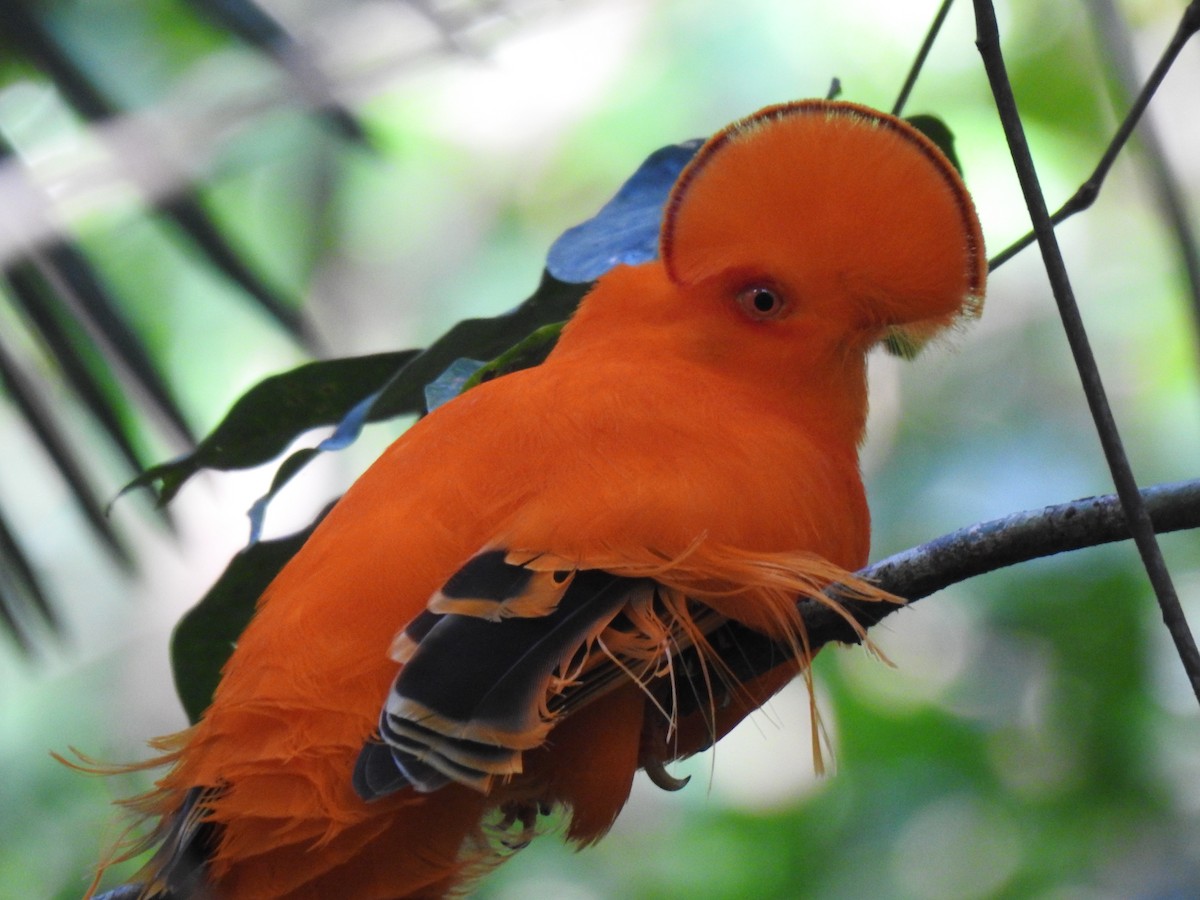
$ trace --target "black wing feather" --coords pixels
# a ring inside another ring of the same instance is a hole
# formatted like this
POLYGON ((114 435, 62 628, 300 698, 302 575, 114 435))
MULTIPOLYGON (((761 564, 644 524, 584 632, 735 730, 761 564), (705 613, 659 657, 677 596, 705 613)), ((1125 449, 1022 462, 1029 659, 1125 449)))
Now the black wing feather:
MULTIPOLYGON (((422 792, 434 791, 452 780, 486 791, 493 776, 520 772, 520 753, 541 742, 542 713, 555 672, 566 668, 587 643, 620 612, 633 592, 644 591, 647 581, 622 577, 600 570, 584 570, 568 582, 556 607, 541 616, 487 617, 454 613, 420 615, 406 631, 411 653, 393 685, 380 720, 379 736, 363 747, 357 762, 353 782, 358 795, 370 801, 410 785, 422 792)), ((504 549, 478 553, 447 582, 439 595, 452 599, 462 597, 501 603, 520 596, 537 573, 510 562, 504 549)))

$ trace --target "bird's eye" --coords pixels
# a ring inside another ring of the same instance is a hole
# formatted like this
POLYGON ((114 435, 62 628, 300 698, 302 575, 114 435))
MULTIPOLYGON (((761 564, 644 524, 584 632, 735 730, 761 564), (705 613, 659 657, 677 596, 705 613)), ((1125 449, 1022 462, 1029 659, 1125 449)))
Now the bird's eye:
POLYGON ((742 310, 754 320, 771 320, 779 317, 785 309, 785 304, 783 298, 777 290, 763 285, 755 285, 744 289, 737 295, 737 301, 742 310))

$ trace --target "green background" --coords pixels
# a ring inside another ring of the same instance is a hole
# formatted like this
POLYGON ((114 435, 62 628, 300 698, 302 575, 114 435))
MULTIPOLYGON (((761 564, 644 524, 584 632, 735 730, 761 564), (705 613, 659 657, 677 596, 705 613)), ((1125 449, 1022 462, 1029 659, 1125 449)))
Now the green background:
MULTIPOLYGON (((279 75, 262 59, 168 0, 47 3, 56 33, 121 103, 162 123, 216 218, 271 283, 305 302, 327 356, 424 345, 463 316, 501 313, 532 292, 548 245, 562 230, 591 215, 653 148, 703 134, 766 104, 825 93, 836 76, 846 99, 889 108, 935 4, 750 2, 513 3, 447 42, 412 8, 290 2, 274 7, 299 35, 321 48, 347 103, 360 114, 374 149, 352 148, 294 108, 275 104, 230 128, 204 115, 270 92, 279 75)), ((789 691, 715 750, 675 769, 695 776, 686 791, 666 796, 640 778, 627 810, 601 845, 575 855, 552 836, 534 842, 479 889, 479 897, 894 897, 899 898, 1200 896, 1200 716, 1128 544, 1033 563, 957 586, 888 619, 873 635, 894 668, 856 649, 830 649, 816 663, 819 697, 837 762, 831 777, 812 775, 804 692, 789 691)), ((120 501, 112 514, 145 559, 132 580, 92 545, 68 499, 11 410, 0 405, 5 453, 0 489, 35 563, 63 605, 66 635, 32 663, 0 644, 0 896, 76 897, 92 862, 119 831, 107 802, 146 781, 106 781, 70 773, 47 755, 70 745, 105 761, 140 758, 144 739, 183 726, 167 666, 168 630, 246 540, 245 508, 268 487, 270 470, 198 477, 180 493, 174 538, 151 519, 141 498, 120 501)), ((1112 490, 1036 252, 1026 251, 993 276, 983 321, 909 363, 873 357, 872 418, 863 460, 875 521, 874 558, 1003 513, 1112 490)), ((111 155, 30 72, 0 59, 0 128, 40 176, 64 179, 64 217, 128 306, 201 434, 257 379, 307 357, 148 215, 124 178, 88 168, 111 155)), ((1119 162, 1096 207, 1059 229, 1067 262, 1135 469, 1144 484, 1194 477, 1200 436, 1196 335, 1182 269, 1135 148, 1119 162)), ((1054 206, 1085 178, 1116 123, 1113 71, 1083 3, 1027 0, 1000 8, 1004 46, 1044 186, 1054 206)), ((950 124, 994 254, 1028 227, 975 49, 969 4, 958 4, 906 111, 936 113, 950 124)), ((267 533, 291 532, 342 488, 403 426, 385 423, 344 454, 327 455, 275 500, 267 533)), ((1200 57, 1189 47, 1152 109, 1194 210, 1200 177, 1193 110, 1200 57)), ((1171 32, 1178 3, 1121 3, 1145 72, 1171 32)), ((1188 612, 1200 612, 1198 537, 1185 533, 1162 541, 1188 612)), ((127 475, 82 417, 71 432, 91 453, 97 479, 114 495, 127 475)), ((153 460, 181 451, 148 426, 140 437, 153 460)))

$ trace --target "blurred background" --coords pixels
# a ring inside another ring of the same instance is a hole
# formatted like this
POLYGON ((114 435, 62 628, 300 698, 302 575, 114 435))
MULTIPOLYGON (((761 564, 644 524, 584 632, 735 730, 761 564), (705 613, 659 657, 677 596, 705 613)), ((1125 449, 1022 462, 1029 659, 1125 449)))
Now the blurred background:
MULTIPOLYGON (((239 4, 188 0, 9 0, 0 9, 0 254, 7 278, 0 299, 1 514, 60 622, 55 635, 30 604, 17 620, 25 641, 0 640, 0 897, 78 897, 93 863, 120 830, 108 802, 148 782, 81 777, 48 757, 72 745, 103 761, 142 758, 145 739, 185 725, 168 670, 168 633, 247 539, 246 509, 270 484, 271 468, 196 477, 171 505, 169 527, 143 495, 125 496, 99 522, 80 497, 105 505, 141 466, 179 454, 257 380, 310 359, 424 346, 464 316, 500 314, 533 292, 553 238, 593 213, 654 148, 702 135, 769 103, 825 94, 836 77, 846 99, 890 109, 937 3, 665 0, 262 2, 271 19, 248 19, 239 4), (65 372, 63 346, 88 346, 77 331, 120 342, 69 304, 59 310, 59 351, 26 264, 53 292, 83 258, 166 386, 159 399, 126 354, 79 353, 102 398, 85 403, 65 372), (29 424, 32 401, 75 458, 73 481, 29 424)), ((478 897, 617 897, 1176 898, 1200 896, 1200 717, 1131 546, 1124 544, 1041 561, 958 585, 886 620, 872 635, 894 667, 855 649, 829 649, 817 660, 817 685, 836 763, 832 776, 813 776, 804 691, 788 691, 708 754, 676 767, 693 784, 669 796, 639 778, 632 801, 605 842, 577 855, 552 836, 536 841, 480 888, 478 897)), ((1026 251, 994 273, 982 322, 910 364, 879 355, 872 360, 872 418, 864 462, 874 515, 876 559, 974 521, 1112 490, 1036 251, 1026 251)), ((1177 240, 1142 146, 1123 154, 1095 207, 1058 231, 1131 460, 1143 484, 1196 477, 1200 427, 1196 317, 1177 240)), ((1043 184, 1054 208, 1089 174, 1125 106, 1120 59, 1144 77, 1174 30, 1181 3, 1016 0, 997 5, 1005 49, 1043 184)), ((951 127, 994 254, 1029 227, 976 52, 970 4, 958 3, 905 111, 937 113, 951 127)), ((1200 195, 1200 119, 1194 115, 1200 48, 1186 48, 1150 111, 1193 227, 1200 195)), ((404 427, 376 424, 347 452, 324 455, 271 505, 267 536, 299 529, 404 427)), ((1200 619, 1200 535, 1166 536, 1164 548, 1192 623, 1200 619)), ((10 552, 4 576, 18 595, 23 575, 10 552)))

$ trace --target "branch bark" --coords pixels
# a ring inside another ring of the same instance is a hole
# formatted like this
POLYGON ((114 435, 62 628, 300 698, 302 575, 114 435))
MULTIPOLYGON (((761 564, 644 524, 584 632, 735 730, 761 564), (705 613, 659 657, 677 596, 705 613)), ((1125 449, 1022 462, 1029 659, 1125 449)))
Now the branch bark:
MULTIPOLYGON (((908 601, 906 605, 838 598, 844 608, 867 630, 889 615, 947 587, 976 576, 1027 561, 1131 538, 1131 531, 1117 495, 1110 494, 1018 513, 967 527, 879 561, 857 574, 908 601)), ((709 641, 739 682, 762 675, 793 656, 789 648, 731 621, 710 634, 709 641)), ((1141 492, 1155 530, 1163 533, 1200 527, 1200 479, 1152 486, 1141 492)), ((801 600, 799 605, 813 653, 830 642, 859 643, 858 634, 843 618, 818 601, 801 600)))

